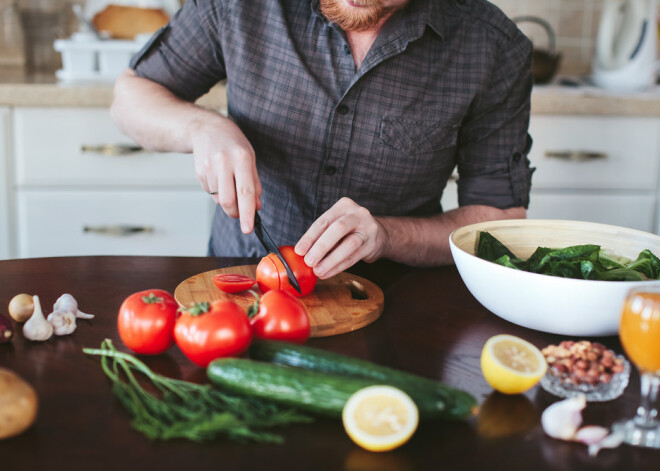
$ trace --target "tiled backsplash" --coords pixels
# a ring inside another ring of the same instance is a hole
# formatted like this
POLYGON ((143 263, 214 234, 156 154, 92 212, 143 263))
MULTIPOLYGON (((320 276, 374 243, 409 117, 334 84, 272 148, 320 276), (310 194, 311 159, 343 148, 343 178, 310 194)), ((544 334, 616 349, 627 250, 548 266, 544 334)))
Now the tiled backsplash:
MULTIPOLYGON (((542 18, 550 24, 556 36, 556 48, 563 53, 559 73, 566 75, 581 75, 590 73, 598 27, 602 6, 602 0, 489 0, 512 18, 524 15, 532 15, 542 18)), ((548 48, 547 34, 544 29, 532 23, 520 23, 519 27, 534 43, 537 48, 548 48)))

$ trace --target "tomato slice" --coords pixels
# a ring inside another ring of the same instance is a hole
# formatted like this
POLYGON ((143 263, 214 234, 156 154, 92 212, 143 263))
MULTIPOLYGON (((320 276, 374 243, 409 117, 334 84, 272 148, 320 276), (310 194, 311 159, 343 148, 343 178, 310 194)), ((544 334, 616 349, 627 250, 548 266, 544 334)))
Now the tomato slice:
POLYGON ((248 276, 235 273, 228 273, 226 274, 218 274, 213 276, 212 279, 215 285, 222 291, 228 293, 237 293, 251 288, 256 282, 256 280, 248 276))

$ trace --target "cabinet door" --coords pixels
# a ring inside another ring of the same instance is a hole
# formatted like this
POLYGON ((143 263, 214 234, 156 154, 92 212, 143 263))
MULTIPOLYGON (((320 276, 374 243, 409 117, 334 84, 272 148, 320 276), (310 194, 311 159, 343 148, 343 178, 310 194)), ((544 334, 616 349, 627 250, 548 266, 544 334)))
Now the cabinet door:
POLYGON ((37 257, 83 255, 143 255, 206 256, 211 226, 211 214, 214 204, 211 198, 201 190, 137 191, 116 191, 20 190, 17 195, 18 243, 18 257, 37 257))
POLYGON ((10 235, 9 230, 11 226, 10 222, 9 199, 11 184, 9 178, 9 161, 10 157, 9 128, 9 110, 6 108, 0 108, 0 259, 5 259, 10 258, 10 235))
POLYGON ((528 219, 555 219, 585 221, 615 225, 650 232, 655 232, 655 193, 648 192, 644 194, 631 194, 627 193, 617 194, 598 192, 572 192, 552 193, 533 192, 530 198, 530 206, 528 210, 528 219))
POLYGON ((534 189, 589 189, 612 190, 654 190, 657 183, 660 160, 660 118, 607 117, 541 116, 535 115, 531 119, 529 131, 534 141, 529 157, 531 164, 537 168, 532 181, 534 189))
POLYGON ((152 153, 141 151, 127 136, 123 135, 111 119, 108 108, 16 108, 14 112, 15 168, 16 182, 19 187, 52 186, 99 186, 172 187, 200 188, 195 176, 191 155, 152 153), (126 152, 113 155, 118 150, 126 152))

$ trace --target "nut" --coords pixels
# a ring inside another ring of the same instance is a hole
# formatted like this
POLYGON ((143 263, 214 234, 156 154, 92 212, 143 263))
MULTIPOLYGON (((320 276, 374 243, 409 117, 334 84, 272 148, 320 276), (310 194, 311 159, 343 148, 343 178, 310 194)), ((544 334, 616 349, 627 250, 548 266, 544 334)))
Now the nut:
POLYGON ((608 349, 602 344, 585 340, 573 341, 565 340, 556 345, 550 345, 544 348, 542 352, 549 366, 550 374, 561 377, 566 381, 574 385, 585 384, 594 385, 610 383, 614 375, 624 370, 623 361, 615 355, 613 351, 608 349))

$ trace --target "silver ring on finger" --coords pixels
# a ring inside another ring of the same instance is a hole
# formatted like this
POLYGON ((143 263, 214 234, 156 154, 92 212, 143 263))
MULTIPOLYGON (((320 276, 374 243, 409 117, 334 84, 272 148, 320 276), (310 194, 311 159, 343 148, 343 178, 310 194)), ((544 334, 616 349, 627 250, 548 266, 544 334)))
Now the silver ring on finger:
POLYGON ((216 195, 219 193, 216 191, 212 191, 214 192, 208 192, 209 195, 216 195))
POLYGON ((366 244, 366 236, 360 232, 356 231, 356 232, 351 233, 354 234, 358 235, 362 240, 362 244, 360 245, 364 245, 365 242, 366 244))

